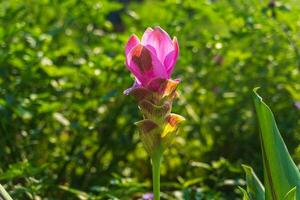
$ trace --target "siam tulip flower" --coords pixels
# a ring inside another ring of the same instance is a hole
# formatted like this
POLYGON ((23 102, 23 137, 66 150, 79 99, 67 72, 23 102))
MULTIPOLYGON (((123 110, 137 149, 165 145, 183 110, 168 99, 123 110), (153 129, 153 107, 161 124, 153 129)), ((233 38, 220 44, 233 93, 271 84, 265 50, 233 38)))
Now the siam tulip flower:
POLYGON ((126 64, 131 73, 135 76, 135 82, 132 88, 125 91, 126 95, 133 89, 137 87, 143 86, 147 86, 150 82, 152 80, 156 78, 170 79, 172 73, 179 54, 179 48, 178 43, 176 37, 172 40, 166 32, 159 27, 153 28, 147 28, 140 41, 136 35, 132 35, 129 40, 125 48, 126 58, 126 64))
POLYGON ((171 112, 173 100, 178 96, 176 89, 180 81, 177 79, 172 80, 171 76, 179 54, 179 47, 176 37, 172 40, 166 32, 159 27, 148 28, 143 35, 141 41, 133 34, 127 43, 125 50, 126 56, 126 65, 130 72, 134 75, 135 79, 133 86, 124 92, 127 95, 131 95, 136 98, 140 110, 143 115, 143 120, 136 122, 144 148, 151 157, 153 173, 153 188, 154 200, 160 200, 160 164, 162 159, 162 155, 165 149, 169 146, 177 132, 179 124, 185 119, 181 116, 171 112))

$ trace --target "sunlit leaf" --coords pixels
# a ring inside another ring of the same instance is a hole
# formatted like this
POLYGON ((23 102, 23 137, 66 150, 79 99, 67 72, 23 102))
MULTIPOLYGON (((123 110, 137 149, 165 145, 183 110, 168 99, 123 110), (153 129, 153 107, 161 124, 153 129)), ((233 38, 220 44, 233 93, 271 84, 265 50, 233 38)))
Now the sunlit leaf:
MULTIPOLYGON (((263 157, 264 169, 264 178, 266 193, 266 200, 280 200, 284 199, 285 195, 295 186, 300 187, 300 175, 296 165, 293 161, 283 140, 278 129, 272 112, 268 106, 264 103, 262 99, 257 93, 257 87, 254 91, 254 98, 255 106, 261 131, 260 137, 261 139, 261 145, 263 157)), ((298 193, 299 198, 300 198, 300 193, 298 193)))
POLYGON ((4 188, 0 183, 0 199, 7 200, 13 200, 4 188))
POLYGON ((81 200, 85 200, 89 199, 89 195, 86 193, 82 191, 76 189, 61 185, 62 186, 59 186, 60 189, 68 192, 74 195, 79 199, 81 200))

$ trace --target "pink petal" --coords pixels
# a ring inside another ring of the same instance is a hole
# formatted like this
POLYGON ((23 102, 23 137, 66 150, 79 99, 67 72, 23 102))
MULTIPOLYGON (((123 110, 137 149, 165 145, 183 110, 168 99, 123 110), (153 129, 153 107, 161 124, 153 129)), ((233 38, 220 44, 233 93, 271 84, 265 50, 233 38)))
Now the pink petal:
POLYGON ((150 33, 154 32, 152 31, 154 30, 150 27, 148 27, 144 33, 142 37, 141 43, 144 45, 147 43, 144 43, 148 40, 150 33))
POLYGON ((149 45, 148 46, 146 41, 148 40, 149 36, 153 31, 154 30, 150 27, 148 27, 144 33, 142 37, 141 44, 145 46, 156 56, 157 56, 156 50, 153 46, 149 45))
POLYGON ((165 59, 165 58, 170 52, 174 50, 173 43, 171 39, 168 34, 164 30, 159 27, 155 27, 154 30, 150 31, 152 30, 148 28, 145 32, 142 38, 142 42, 141 43, 149 49, 151 49, 147 46, 150 46, 154 49, 159 60, 163 63, 165 59))
POLYGON ((160 77, 163 78, 167 78, 167 72, 165 68, 155 55, 146 47, 140 44, 136 46, 129 52, 129 53, 126 58, 126 61, 128 69, 133 73, 136 78, 143 86, 147 85, 148 82, 154 78, 160 77))
POLYGON ((136 80, 133 85, 129 88, 127 89, 123 92, 125 95, 129 95, 131 92, 137 88, 139 88, 141 86, 136 80))
POLYGON ((125 50, 126 56, 130 51, 130 50, 140 43, 140 42, 137 36, 133 34, 129 39, 126 45, 125 50))
POLYGON ((173 40, 174 50, 169 53, 166 57, 164 61, 164 64, 167 70, 167 72, 170 79, 172 73, 178 57, 179 53, 179 47, 178 42, 176 37, 175 36, 173 40))

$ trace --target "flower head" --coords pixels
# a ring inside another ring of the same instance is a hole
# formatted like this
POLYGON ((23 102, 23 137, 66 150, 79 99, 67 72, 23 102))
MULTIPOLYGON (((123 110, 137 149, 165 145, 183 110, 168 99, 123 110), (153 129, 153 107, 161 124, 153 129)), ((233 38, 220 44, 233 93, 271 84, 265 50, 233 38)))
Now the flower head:
POLYGON ((135 82, 133 87, 124 92, 127 94, 134 88, 141 86, 145 87, 154 79, 159 78, 166 79, 170 79, 172 73, 179 54, 179 48, 178 43, 176 37, 172 40, 168 34, 164 30, 159 27, 155 27, 154 29, 150 28, 147 28, 142 37, 141 42, 136 35, 132 35, 128 41, 125 49, 126 57, 126 63, 127 67, 130 71, 135 77, 135 82))

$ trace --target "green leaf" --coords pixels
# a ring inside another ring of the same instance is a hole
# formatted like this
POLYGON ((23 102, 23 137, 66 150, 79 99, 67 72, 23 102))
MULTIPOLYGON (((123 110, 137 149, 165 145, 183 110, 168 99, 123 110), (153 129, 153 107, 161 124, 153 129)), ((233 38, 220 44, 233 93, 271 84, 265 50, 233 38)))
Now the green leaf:
POLYGON ((58 188, 60 189, 68 192, 75 195, 78 199, 82 200, 86 200, 89 199, 89 195, 86 193, 82 191, 76 189, 61 185, 59 185, 58 188))
POLYGON ((295 187, 291 189, 286 195, 284 200, 296 200, 296 194, 297 190, 296 192, 296 187, 295 187))
POLYGON ((243 194, 243 200, 250 200, 249 196, 246 190, 241 187, 239 187, 240 190, 243 194))
MULTIPOLYGON (((254 98, 255 106, 261 131, 260 137, 261 139, 261 145, 263 157, 264 171, 264 177, 266 193, 266 200, 282 200, 285 196, 292 188, 296 186, 300 187, 300 175, 298 170, 290 155, 277 127, 273 114, 269 107, 264 103, 262 99, 257 93, 257 88, 253 90, 254 92, 254 98)), ((298 191, 298 200, 300 197, 300 195, 298 191)))
POLYGON ((265 198, 265 190, 262 184, 251 167, 246 165, 243 165, 243 168, 246 174, 247 190, 248 193, 251 200, 264 200, 265 198))

